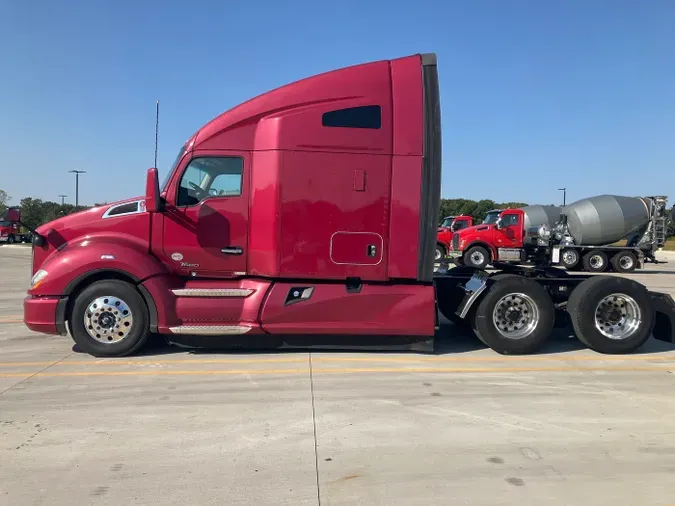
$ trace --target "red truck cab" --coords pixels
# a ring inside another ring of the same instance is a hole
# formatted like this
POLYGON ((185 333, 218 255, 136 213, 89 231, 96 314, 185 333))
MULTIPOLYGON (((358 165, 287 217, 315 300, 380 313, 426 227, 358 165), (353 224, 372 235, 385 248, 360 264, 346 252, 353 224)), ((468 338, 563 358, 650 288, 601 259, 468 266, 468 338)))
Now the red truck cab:
POLYGON ((489 264, 495 261, 511 262, 519 262, 524 260, 524 212, 519 209, 507 209, 502 211, 494 224, 482 224, 467 228, 456 234, 453 239, 453 251, 459 256, 462 264, 483 269, 489 264))
POLYGON ((460 230, 473 226, 473 218, 470 216, 460 215, 462 216, 451 216, 445 217, 438 229, 435 256, 435 261, 439 261, 447 256, 452 247, 452 238, 454 234, 460 230))

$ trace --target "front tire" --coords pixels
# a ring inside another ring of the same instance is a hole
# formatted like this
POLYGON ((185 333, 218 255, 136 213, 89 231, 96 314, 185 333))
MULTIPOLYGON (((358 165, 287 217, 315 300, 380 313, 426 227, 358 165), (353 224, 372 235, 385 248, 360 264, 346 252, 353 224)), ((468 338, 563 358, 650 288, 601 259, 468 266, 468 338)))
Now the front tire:
POLYGON ((8 244, 14 244, 15 242, 15 237, 13 235, 9 235, 7 241, 8 244))
POLYGON ((97 357, 117 357, 129 355, 140 349, 149 337, 149 318, 148 309, 142 297, 132 284, 118 280, 102 280, 94 283, 84 289, 75 299, 69 321, 73 340, 83 351, 97 357))
POLYGON ((588 278, 575 288, 568 299, 567 308, 574 331, 578 339, 590 348, 600 353, 611 354, 620 354, 633 352, 643 345, 651 335, 655 319, 654 311, 650 306, 650 300, 647 289, 641 284, 629 279, 615 276, 602 276, 588 278))
POLYGON ((526 354, 536 352, 553 331, 556 317, 555 306, 547 291, 536 281, 513 275, 495 276, 496 282, 490 287, 488 292, 478 305, 472 321, 472 329, 482 342, 500 354, 526 354))
POLYGON ((488 265, 490 261, 490 254, 484 247, 480 246, 473 246, 466 251, 462 257, 465 265, 480 269, 484 269, 488 265))
POLYGON ((569 270, 574 270, 581 261, 580 255, 578 251, 574 249, 566 249, 561 252, 560 257, 560 262, 562 266, 569 270))
POLYGON ((439 262, 445 258, 447 254, 446 249, 443 245, 439 244, 437 244, 435 250, 435 256, 434 260, 435 262, 439 262))

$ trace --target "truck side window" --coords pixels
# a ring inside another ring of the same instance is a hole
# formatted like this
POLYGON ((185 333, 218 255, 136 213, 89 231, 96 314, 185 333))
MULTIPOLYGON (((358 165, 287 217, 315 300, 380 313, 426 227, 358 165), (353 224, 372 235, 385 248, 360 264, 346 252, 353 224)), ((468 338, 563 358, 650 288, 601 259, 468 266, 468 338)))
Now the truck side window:
POLYGON ((514 214, 511 214, 507 215, 502 215, 502 225, 505 227, 509 226, 518 225, 519 220, 518 219, 518 215, 514 214))
POLYGON ((195 205, 208 197, 225 197, 240 196, 242 191, 243 159, 239 157, 199 157, 190 161, 181 178, 176 205, 181 206, 190 206, 195 205))
POLYGON ((359 128, 376 129, 381 128, 381 107, 378 105, 371 105, 367 106, 363 106, 343 109, 327 112, 322 115, 322 126, 327 127, 359 128))

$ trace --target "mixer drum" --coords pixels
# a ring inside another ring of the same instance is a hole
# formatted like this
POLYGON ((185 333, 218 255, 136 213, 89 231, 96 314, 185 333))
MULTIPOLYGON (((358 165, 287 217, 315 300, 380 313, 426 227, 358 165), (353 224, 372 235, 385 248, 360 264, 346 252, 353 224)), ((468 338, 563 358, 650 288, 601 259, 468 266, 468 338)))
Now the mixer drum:
POLYGON ((561 208, 556 206, 532 205, 520 208, 524 211, 524 229, 528 230, 532 227, 540 227, 541 225, 545 225, 550 229, 560 218, 561 208))
POLYGON ((592 245, 597 246, 611 244, 644 227, 650 221, 650 201, 637 197, 629 197, 609 195, 602 195, 577 201, 564 208, 563 212, 567 215, 569 231, 576 244, 592 245))

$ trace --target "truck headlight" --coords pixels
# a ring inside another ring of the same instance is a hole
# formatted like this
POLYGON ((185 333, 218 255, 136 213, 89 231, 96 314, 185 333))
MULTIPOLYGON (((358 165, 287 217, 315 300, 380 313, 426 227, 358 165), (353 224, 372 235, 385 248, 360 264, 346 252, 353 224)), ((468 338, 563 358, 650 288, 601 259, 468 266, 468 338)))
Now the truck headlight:
POLYGON ((40 269, 35 273, 31 279, 30 286, 31 290, 37 288, 46 277, 47 277, 48 273, 47 271, 40 269))

